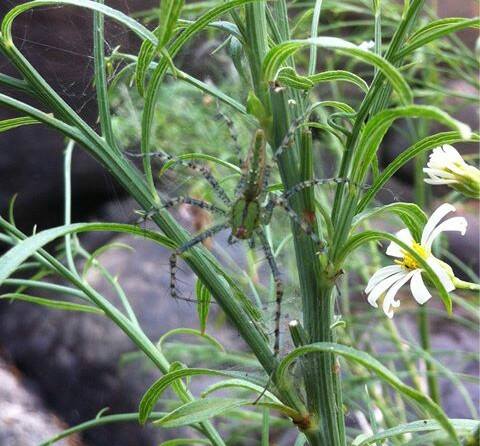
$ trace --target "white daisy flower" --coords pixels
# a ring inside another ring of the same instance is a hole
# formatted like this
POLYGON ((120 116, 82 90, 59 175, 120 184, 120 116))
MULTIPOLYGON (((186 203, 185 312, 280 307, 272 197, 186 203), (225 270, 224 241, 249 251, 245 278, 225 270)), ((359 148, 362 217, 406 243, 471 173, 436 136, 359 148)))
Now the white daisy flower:
MULTIPOLYGON (((374 308, 378 308, 377 300, 383 295, 383 310, 390 319, 394 316, 393 308, 399 307, 400 301, 394 298, 403 285, 410 281, 410 289, 415 300, 422 305, 430 299, 431 295, 424 283, 422 276, 423 270, 414 258, 395 243, 391 242, 387 249, 386 254, 396 258, 395 265, 388 266, 380 269, 370 279, 365 290, 368 295, 368 301, 374 308)), ((449 267, 434 256, 431 251, 434 240, 443 232, 451 231, 458 232, 464 235, 467 228, 467 220, 463 217, 454 217, 440 222, 448 213, 455 211, 455 207, 449 204, 443 204, 431 215, 424 228, 420 243, 416 242, 408 229, 403 229, 396 233, 396 237, 409 246, 426 261, 435 273, 448 293, 455 289, 453 273, 449 267)))
POLYGON ((480 172, 477 168, 466 163, 460 154, 453 146, 448 145, 444 145, 434 149, 430 156, 427 167, 422 170, 429 176, 425 180, 426 183, 433 185, 447 185, 464 194, 476 198, 480 198, 480 172))

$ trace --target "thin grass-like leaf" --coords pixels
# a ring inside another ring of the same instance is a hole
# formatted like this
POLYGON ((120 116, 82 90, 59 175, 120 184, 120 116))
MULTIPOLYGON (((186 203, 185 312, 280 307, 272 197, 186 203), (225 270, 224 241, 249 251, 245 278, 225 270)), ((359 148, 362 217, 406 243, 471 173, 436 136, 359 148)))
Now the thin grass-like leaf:
POLYGON ((283 63, 290 57, 303 47, 314 45, 318 47, 330 49, 334 50, 342 54, 347 54, 364 62, 374 66, 383 73, 399 96, 400 101, 405 105, 410 104, 413 100, 413 95, 407 83, 399 71, 385 59, 345 40, 334 37, 319 37, 314 39, 296 40, 292 40, 284 42, 272 48, 266 56, 263 65, 263 77, 265 81, 275 80, 278 72, 283 63))
POLYGON ((197 299, 197 313, 199 318, 200 330, 201 334, 205 334, 210 307, 211 299, 212 298, 211 294, 201 281, 197 279, 195 290, 197 299))
POLYGON ((0 133, 4 132, 20 127, 27 125, 39 124, 41 122, 36 119, 31 117, 20 117, 16 118, 8 119, 0 121, 0 133))
POLYGON ((367 220, 381 216, 384 213, 391 213, 397 215, 404 223, 410 231, 416 240, 420 240, 422 231, 428 219, 424 211, 417 205, 413 203, 405 203, 399 202, 378 207, 368 210, 357 215, 352 222, 352 231, 361 224, 367 220))
POLYGON ((385 134, 395 120, 402 118, 420 118, 434 120, 458 131, 464 140, 470 140, 472 133, 469 126, 455 119, 445 112, 437 107, 416 105, 406 106, 382 111, 369 120, 362 132, 357 150, 354 156, 352 165, 356 166, 352 176, 353 181, 360 183, 366 175, 385 134))
POLYGON ((181 335, 186 335, 195 336, 204 341, 205 341, 217 349, 221 352, 225 351, 223 346, 220 342, 210 335, 206 333, 203 333, 198 330, 190 328, 177 328, 173 329, 162 335, 157 343, 157 347, 161 350, 166 339, 172 336, 181 335))
POLYGON ((435 40, 448 35, 454 32, 469 28, 480 28, 480 18, 476 17, 471 19, 465 18, 453 18, 449 17, 433 21, 413 34, 409 39, 407 43, 395 56, 396 59, 400 59, 411 53, 417 49, 435 40))
POLYGON ((160 170, 159 176, 164 175, 166 171, 173 167, 176 163, 177 160, 200 160, 212 162, 221 166, 226 167, 238 174, 241 174, 241 169, 233 164, 223 160, 217 157, 206 154, 199 152, 195 153, 189 153, 180 155, 173 159, 169 160, 165 162, 160 170))
POLYGON ((232 398, 211 398, 198 400, 183 405, 169 413, 160 419, 153 422, 154 425, 166 428, 176 428, 190 425, 207 420, 215 416, 228 414, 228 411, 244 406, 251 403, 251 401, 232 398))
POLYGON ((15 18, 31 9, 39 7, 57 5, 70 5, 93 10, 101 13, 125 25, 141 38, 149 40, 155 45, 159 42, 154 34, 134 19, 123 13, 117 10, 91 0, 36 0, 21 4, 9 10, 3 19, 1 26, 1 32, 4 38, 13 43, 11 32, 11 27, 15 18))
POLYGON ((96 307, 89 305, 79 304, 71 302, 45 298, 19 293, 7 293, 0 296, 0 299, 8 299, 14 301, 22 301, 32 303, 37 305, 46 307, 52 309, 66 311, 73 311, 97 314, 104 315, 104 312, 100 309, 96 307))
POLYGON ((268 399, 273 402, 281 404, 281 402, 274 394, 267 390, 263 387, 245 380, 235 379, 231 379, 229 380, 225 380, 211 385, 201 393, 202 398, 206 397, 210 394, 214 392, 228 388, 247 390, 254 392, 268 399))
MULTIPOLYGON (((437 420, 421 420, 403 424, 384 430, 373 435, 366 434, 362 434, 356 437, 351 446, 364 446, 371 445, 379 441, 409 433, 436 431, 443 429, 441 425, 437 420)), ((478 421, 465 419, 451 419, 451 424, 461 435, 469 432, 479 425, 478 421)))

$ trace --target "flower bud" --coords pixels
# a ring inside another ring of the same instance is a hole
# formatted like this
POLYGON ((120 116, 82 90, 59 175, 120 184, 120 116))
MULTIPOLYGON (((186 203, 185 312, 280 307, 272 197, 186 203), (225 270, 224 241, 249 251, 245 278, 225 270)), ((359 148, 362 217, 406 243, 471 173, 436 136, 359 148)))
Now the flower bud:
POLYGON ((429 176, 425 180, 426 183, 434 185, 447 185, 461 193, 469 197, 480 198, 480 170, 473 166, 466 163, 457 150, 448 144, 434 149, 430 156, 427 167, 422 170, 429 176))

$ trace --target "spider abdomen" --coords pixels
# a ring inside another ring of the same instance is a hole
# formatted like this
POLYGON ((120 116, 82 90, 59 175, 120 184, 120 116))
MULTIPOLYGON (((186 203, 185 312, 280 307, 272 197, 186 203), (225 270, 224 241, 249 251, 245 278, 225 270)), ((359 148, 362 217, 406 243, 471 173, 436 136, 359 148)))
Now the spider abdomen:
POLYGON ((243 240, 250 239, 253 235, 254 231, 259 228, 260 222, 261 207, 257 200, 248 200, 241 196, 233 205, 231 212, 231 221, 232 235, 237 238, 243 240))

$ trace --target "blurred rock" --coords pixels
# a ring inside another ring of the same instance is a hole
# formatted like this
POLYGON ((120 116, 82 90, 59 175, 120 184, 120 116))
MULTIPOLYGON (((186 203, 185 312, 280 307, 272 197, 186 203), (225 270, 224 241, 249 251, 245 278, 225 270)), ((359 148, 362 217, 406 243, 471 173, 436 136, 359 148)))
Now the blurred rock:
MULTIPOLYGON (((28 382, 21 378, 19 372, 0 358, 0 446, 37 446, 41 442, 49 439, 61 432, 67 427, 60 419, 47 410, 43 403, 28 382)), ((55 444, 59 446, 82 446, 77 436, 72 436, 55 444)))

